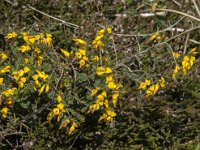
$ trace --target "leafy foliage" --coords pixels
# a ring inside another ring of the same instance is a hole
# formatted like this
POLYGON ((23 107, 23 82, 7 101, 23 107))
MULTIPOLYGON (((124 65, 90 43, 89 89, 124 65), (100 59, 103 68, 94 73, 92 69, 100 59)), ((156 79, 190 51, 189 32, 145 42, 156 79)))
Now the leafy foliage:
POLYGON ((109 1, 91 1, 61 0, 57 2, 51 0, 35 1, 20 0, 12 2, 4 0, 0 2, 0 8, 4 13, 0 14, 1 29, 0 44, 0 88, 1 92, 0 105, 1 122, 0 127, 0 146, 5 149, 17 148, 30 149, 139 149, 199 149, 200 118, 199 61, 199 21, 187 15, 197 16, 196 9, 193 2, 179 1, 164 1, 160 0, 150 1, 134 1, 130 0, 122 1, 113 0, 109 1), (64 20, 71 24, 70 26, 58 19, 64 20), (170 10, 165 13, 164 8, 170 10), (47 13, 43 14, 39 11, 47 13), (58 18, 57 20, 51 16, 58 18))

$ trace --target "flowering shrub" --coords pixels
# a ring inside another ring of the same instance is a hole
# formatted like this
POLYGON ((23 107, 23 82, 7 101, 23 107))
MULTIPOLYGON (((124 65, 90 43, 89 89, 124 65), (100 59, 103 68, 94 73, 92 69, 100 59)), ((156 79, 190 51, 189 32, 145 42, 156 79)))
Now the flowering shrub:
MULTIPOLYGON (((132 1, 98 1, 98 5, 91 1, 70 1, 60 0, 58 4, 53 1, 26 1, 18 0, 19 4, 15 4, 9 9, 11 3, 6 1, 0 6, 4 8, 0 16, 5 22, 2 30, 5 35, 0 34, 0 93, 0 149, 111 149, 195 149, 199 141, 199 92, 199 57, 198 26, 197 17, 183 14, 189 10, 177 11, 168 9, 169 4, 174 9, 176 4, 179 10, 182 2, 175 3, 170 1, 132 1), (13 13, 17 15, 6 20, 7 16, 12 16, 13 13), (8 21, 11 26, 6 26, 8 21), (74 23, 69 23, 63 20, 66 20, 74 23)), ((191 6, 190 14, 195 14, 196 7, 191 6)))

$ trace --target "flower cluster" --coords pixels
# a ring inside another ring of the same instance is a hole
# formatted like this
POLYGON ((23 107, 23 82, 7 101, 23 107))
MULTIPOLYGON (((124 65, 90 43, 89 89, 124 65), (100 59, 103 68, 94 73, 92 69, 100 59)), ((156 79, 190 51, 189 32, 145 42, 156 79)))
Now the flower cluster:
MULTIPOLYGON (((58 103, 55 108, 53 108, 51 112, 50 111, 47 117, 47 119, 49 122, 55 117, 57 117, 57 122, 60 122, 65 112, 66 112, 64 103, 62 98, 61 95, 58 95, 56 101, 57 99, 57 103, 58 103)), ((79 126, 74 122, 73 122, 69 119, 64 119, 61 123, 59 129, 64 128, 66 128, 68 124, 70 125, 71 123, 71 125, 68 130, 68 135, 69 135, 79 126)))
POLYGON ((0 70, 0 74, 4 74, 10 72, 10 66, 8 66, 10 65, 6 66, 2 69, 0 70))
POLYGON ((28 67, 24 67, 24 68, 18 71, 14 71, 13 73, 13 77, 18 85, 20 87, 18 88, 23 88, 25 83, 26 83, 27 79, 27 78, 23 76, 28 73, 30 70, 28 67))
POLYGON ((38 73, 32 76, 32 77, 34 81, 35 85, 34 83, 34 89, 35 91, 39 90, 39 95, 41 95, 44 91, 44 89, 47 94, 49 92, 49 88, 50 88, 48 83, 47 80, 49 76, 47 76, 49 75, 44 73, 46 72, 38 71, 39 70, 35 71, 38 73))
POLYGON ((62 118, 63 114, 65 111, 65 107, 61 96, 59 94, 57 97, 57 103, 58 103, 56 107, 54 108, 53 109, 48 115, 47 118, 48 121, 50 121, 55 117, 57 116, 57 122, 60 122, 61 118, 62 118))
MULTIPOLYGON (((184 75, 186 75, 189 70, 191 69, 194 64, 195 59, 196 61, 195 54, 197 54, 196 49, 198 48, 192 48, 188 54, 189 55, 185 55, 183 58, 182 63, 182 70, 184 75)), ((181 69, 179 65, 177 63, 174 70, 173 69, 172 78, 175 79, 176 77, 176 76, 180 70, 181 69)))
POLYGON ((4 61, 9 58, 8 57, 5 53, 4 53, 2 53, 0 54, 0 58, 3 62, 4 61))
MULTIPOLYGON (((96 36, 92 43, 93 47, 93 48, 98 49, 103 49, 105 45, 103 44, 102 40, 106 33, 109 34, 113 33, 112 32, 112 28, 104 28, 106 29, 102 29, 96 33, 96 36)), ((114 37, 110 36, 110 40, 111 39, 114 37)))
POLYGON ((7 39, 11 39, 17 37, 17 33, 15 32, 10 32, 12 33, 8 33, 5 37, 7 39))
POLYGON ((75 56, 76 58, 79 62, 79 68, 83 68, 86 67, 86 69, 89 65, 88 63, 87 65, 88 59, 88 57, 86 55, 86 42, 84 40, 80 39, 76 39, 78 38, 72 40, 76 41, 75 42, 78 48, 78 50, 79 51, 75 52, 75 56))
POLYGON ((160 34, 162 33, 157 32, 155 33, 150 37, 149 41, 154 41, 154 42, 162 40, 164 37, 165 36, 160 34))
POLYGON ((72 124, 71 125, 68 130, 68 135, 71 135, 73 131, 77 128, 78 128, 78 125, 74 122, 70 121, 69 119, 65 119, 61 124, 59 128, 59 129, 64 128, 66 128, 68 124, 72 124))
MULTIPOLYGON (((106 91, 101 91, 104 89, 101 87, 97 87, 93 89, 92 88, 90 96, 95 97, 96 97, 96 99, 95 103, 90 106, 88 112, 89 113, 94 113, 94 111, 101 110, 99 109, 103 108, 105 109, 105 113, 103 113, 101 117, 100 116, 99 121, 103 120, 109 122, 116 116, 116 113, 111 110, 109 103, 109 97, 106 91)), ((105 68, 100 66, 96 68, 96 74, 101 77, 102 77, 104 81, 107 86, 107 90, 112 90, 109 92, 111 95, 110 97, 113 107, 116 107, 118 100, 119 95, 119 91, 118 91, 121 86, 122 86, 121 83, 117 84, 115 82, 113 78, 113 72, 111 68, 109 67, 105 67, 105 68)))
POLYGON ((146 98, 149 98, 156 94, 158 92, 159 88, 165 88, 165 81, 164 77, 162 77, 158 80, 159 81, 151 85, 151 81, 147 79, 143 82, 141 82, 139 88, 137 89, 146 90, 146 98))
POLYGON ((7 118, 7 117, 9 110, 10 107, 13 107, 14 103, 14 101, 12 97, 15 93, 17 90, 17 88, 12 88, 2 91, 0 97, 1 97, 0 102, 0 106, 2 107, 0 111, 0 114, 1 112, 3 118, 7 118))

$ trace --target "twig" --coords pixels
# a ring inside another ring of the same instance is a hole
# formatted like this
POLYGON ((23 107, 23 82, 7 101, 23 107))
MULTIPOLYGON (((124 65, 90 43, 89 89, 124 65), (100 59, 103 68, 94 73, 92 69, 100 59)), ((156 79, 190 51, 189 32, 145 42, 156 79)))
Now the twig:
POLYGON ((169 45, 171 44, 165 43, 169 48, 172 54, 172 56, 175 62, 176 65, 177 63, 176 58, 175 58, 173 50, 171 46, 169 45))
POLYGON ((181 5, 181 4, 174 0, 172 0, 174 3, 180 7, 181 5))
POLYGON ((151 50, 152 49, 157 47, 170 41, 180 36, 189 32, 193 30, 200 29, 200 26, 198 26, 193 28, 192 28, 185 31, 177 35, 170 38, 163 42, 157 44, 149 48, 148 48, 145 50, 135 55, 140 55, 145 53, 151 50))
POLYGON ((155 9, 159 11, 164 11, 171 12, 185 16, 197 21, 200 22, 200 18, 198 18, 194 16, 190 15, 186 13, 175 10, 169 9, 155 9))
POLYGON ((189 36, 189 33, 187 33, 186 38, 184 45, 184 49, 183 54, 185 55, 187 48, 189 36))
POLYGON ((197 12, 200 18, 200 11, 197 5, 195 0, 192 0, 193 3, 197 12))
POLYGON ((190 42, 200 45, 200 42, 197 41, 193 39, 189 39, 190 42))
POLYGON ((41 11, 36 9, 36 8, 33 7, 28 4, 27 3, 27 7, 35 11, 48 17, 58 21, 69 27, 74 28, 79 28, 79 26, 75 24, 68 22, 65 21, 60 19, 47 14, 41 11))
POLYGON ((144 18, 156 16, 166 16, 166 12, 158 12, 154 13, 143 13, 139 14, 139 16, 144 18))
POLYGON ((121 36, 126 37, 144 37, 152 35, 156 33, 157 32, 161 33, 167 31, 171 31, 171 30, 183 32, 185 30, 181 28, 171 28, 175 26, 179 23, 179 22, 185 18, 186 17, 183 17, 180 19, 172 25, 171 26, 166 28, 162 30, 157 31, 153 33, 142 34, 138 33, 140 34, 114 34, 117 36, 123 37, 121 36))

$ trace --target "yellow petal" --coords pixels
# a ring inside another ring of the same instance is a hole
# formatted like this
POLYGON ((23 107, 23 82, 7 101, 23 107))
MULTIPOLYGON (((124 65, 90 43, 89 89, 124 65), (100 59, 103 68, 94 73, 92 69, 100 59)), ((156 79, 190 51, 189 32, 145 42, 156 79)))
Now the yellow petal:
POLYGON ((45 88, 45 85, 44 85, 40 88, 39 93, 40 96, 43 92, 45 88))
POLYGON ((105 68, 101 67, 97 67, 96 72, 97 76, 98 74, 99 76, 104 74, 105 72, 105 68))
POLYGON ((112 73, 112 72, 111 68, 107 67, 105 69, 105 73, 110 74, 108 73, 112 73))
POLYGON ((48 93, 50 88, 49 85, 50 84, 46 84, 45 92, 48 93))
POLYGON ((57 102, 60 103, 62 102, 62 98, 61 95, 58 95, 57 98, 57 102))
POLYGON ((64 56, 68 58, 70 57, 70 53, 67 51, 63 49, 60 49, 64 56))

